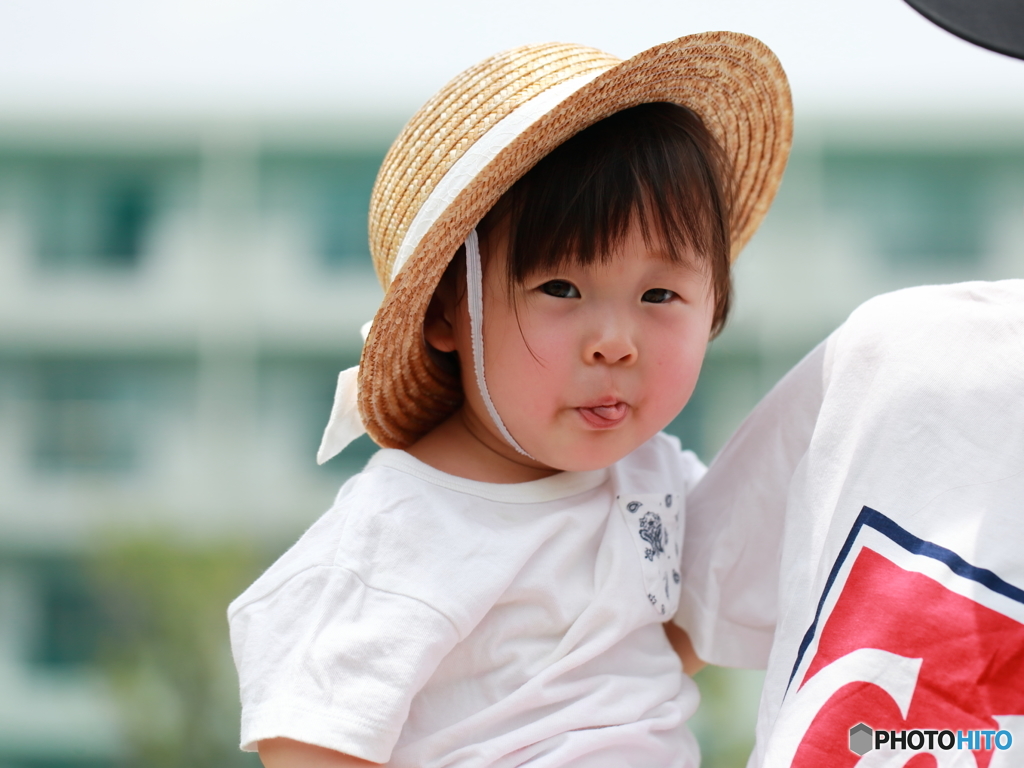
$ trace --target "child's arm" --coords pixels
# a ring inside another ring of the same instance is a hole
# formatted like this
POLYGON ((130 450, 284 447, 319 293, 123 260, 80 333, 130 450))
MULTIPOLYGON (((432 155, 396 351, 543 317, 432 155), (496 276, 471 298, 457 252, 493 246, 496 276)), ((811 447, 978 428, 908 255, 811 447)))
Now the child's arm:
POLYGON ((362 768, 381 765, 325 748, 286 738, 275 738, 258 741, 258 750, 260 758, 266 768, 362 768))
POLYGON ((674 622, 670 621, 663 625, 670 643, 682 662, 684 672, 688 675, 692 676, 706 665, 697 655, 686 631, 679 627, 674 622))

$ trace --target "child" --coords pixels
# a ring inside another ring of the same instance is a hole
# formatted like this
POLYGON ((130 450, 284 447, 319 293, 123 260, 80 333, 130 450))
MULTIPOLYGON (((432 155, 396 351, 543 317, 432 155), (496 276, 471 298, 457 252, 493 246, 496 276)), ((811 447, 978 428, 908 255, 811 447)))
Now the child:
MULTIPOLYGON (((728 310, 730 261, 757 227, 780 180, 792 133, 788 86, 776 59, 758 40, 733 33, 706 33, 664 44, 623 62, 586 47, 556 44, 526 47, 494 56, 456 78, 414 117, 385 158, 371 201, 370 246, 387 295, 368 332, 359 370, 344 372, 319 458, 325 461, 364 428, 384 449, 341 489, 332 509, 229 608, 233 648, 241 682, 243 749, 258 749, 266 766, 345 766, 387 762, 394 766, 694 766, 700 757, 685 723, 699 699, 662 627, 677 610, 684 499, 704 468, 661 431, 686 403, 695 384, 709 337, 723 325, 728 310)), ((685 651, 685 634, 669 630, 685 651)))

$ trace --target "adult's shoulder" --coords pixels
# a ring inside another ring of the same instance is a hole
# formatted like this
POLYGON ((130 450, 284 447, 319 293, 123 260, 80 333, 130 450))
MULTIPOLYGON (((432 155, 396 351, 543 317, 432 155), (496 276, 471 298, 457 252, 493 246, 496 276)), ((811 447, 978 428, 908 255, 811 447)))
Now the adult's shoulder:
POLYGON ((883 315, 897 318, 906 316, 906 310, 910 308, 922 309, 927 312, 953 304, 986 304, 1005 305, 1024 304, 1024 279, 1009 279, 997 281, 971 281, 958 283, 915 286, 877 295, 861 304, 851 315, 851 320, 883 315))
MULTIPOLYGON (((931 285, 908 288, 877 296, 865 302, 853 311, 840 330, 839 344, 884 343, 890 345, 912 343, 931 336, 938 330, 946 328, 973 329, 980 325, 988 327, 1018 324, 1024 320, 1024 280, 1014 279, 993 282, 977 281, 945 285, 931 285)), ((963 334, 955 334, 953 340, 960 340, 963 334)))
POLYGON ((977 281, 946 285, 920 286, 877 296, 858 307, 828 341, 825 369, 831 395, 846 394, 860 398, 853 390, 866 386, 881 390, 901 387, 900 382, 911 381, 918 389, 931 379, 937 382, 956 378, 968 368, 978 368, 979 361, 986 361, 994 370, 985 373, 1004 374, 1008 371, 1006 355, 1024 336, 1024 280, 1007 280, 995 282, 977 281))

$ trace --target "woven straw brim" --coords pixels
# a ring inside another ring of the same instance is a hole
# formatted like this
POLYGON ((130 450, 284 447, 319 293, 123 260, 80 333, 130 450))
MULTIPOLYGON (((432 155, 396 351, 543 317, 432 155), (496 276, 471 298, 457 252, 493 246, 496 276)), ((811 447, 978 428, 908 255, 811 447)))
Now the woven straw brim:
POLYGON ((649 102, 672 102, 697 112, 729 158, 733 172, 731 254, 734 259, 761 222, 780 183, 791 144, 792 110, 787 79, 775 55, 758 39, 732 32, 711 32, 681 38, 622 61, 594 49, 564 44, 530 46, 498 54, 459 75, 413 117, 385 158, 370 201, 370 246, 385 295, 364 345, 359 374, 359 410, 369 435, 381 446, 402 448, 410 445, 452 413, 462 401, 461 384, 439 368, 426 351, 422 328, 426 307, 447 264, 472 229, 507 190, 543 157, 581 130, 621 110, 649 102), (423 211, 438 207, 438 194, 464 166, 467 158, 499 123, 493 134, 534 105, 573 86, 569 81, 586 83, 555 103, 456 189, 424 226, 423 211))

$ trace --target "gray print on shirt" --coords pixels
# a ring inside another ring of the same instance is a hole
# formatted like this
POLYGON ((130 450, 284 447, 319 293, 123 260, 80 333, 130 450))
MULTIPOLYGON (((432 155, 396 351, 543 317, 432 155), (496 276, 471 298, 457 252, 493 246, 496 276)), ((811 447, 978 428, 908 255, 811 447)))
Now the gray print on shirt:
POLYGON ((645 551, 645 558, 652 561, 656 557, 664 554, 664 546, 663 542, 664 534, 662 526, 661 518, 657 513, 650 511, 645 514, 640 520, 640 528, 639 533, 640 537, 650 545, 645 551))
POLYGON ((679 562, 683 530, 682 505, 673 494, 625 494, 617 496, 618 506, 635 546, 645 588, 644 596, 659 617, 663 620, 674 614, 677 608, 680 587, 679 562))

